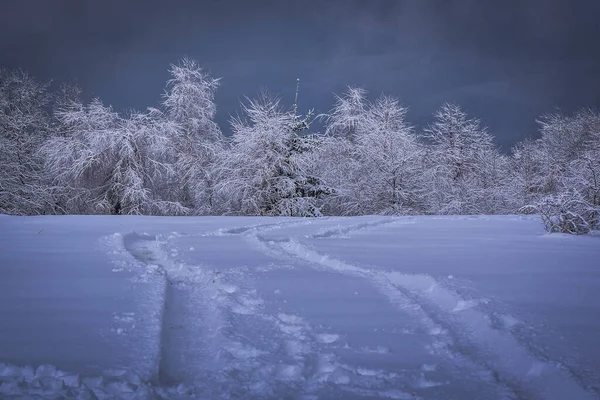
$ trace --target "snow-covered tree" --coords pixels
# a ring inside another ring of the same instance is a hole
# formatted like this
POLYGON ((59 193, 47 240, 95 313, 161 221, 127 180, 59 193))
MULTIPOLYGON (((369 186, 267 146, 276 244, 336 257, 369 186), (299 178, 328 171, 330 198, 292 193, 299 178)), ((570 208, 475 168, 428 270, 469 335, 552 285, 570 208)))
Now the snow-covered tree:
POLYGON ((539 173, 543 197, 523 208, 525 210, 535 210, 540 213, 548 230, 572 233, 582 233, 599 227, 600 209, 600 113, 590 110, 583 110, 572 116, 555 114, 543 117, 540 121, 541 138, 536 141, 541 167, 539 173))
POLYGON ((361 88, 349 87, 342 95, 336 96, 336 101, 334 106, 324 118, 326 127, 325 136, 317 152, 315 168, 318 174, 328 186, 332 188, 332 195, 327 198, 323 209, 329 214, 340 215, 357 215, 366 213, 365 207, 367 188, 357 149, 357 143, 368 129, 368 112, 370 105, 366 97, 367 92, 361 88))
POLYGON ((371 106, 365 116, 366 120, 366 130, 362 135, 358 136, 356 149, 361 166, 363 180, 367 191, 363 196, 364 205, 363 209, 365 213, 388 214, 399 214, 416 213, 421 208, 422 196, 421 174, 422 166, 421 162, 423 154, 414 130, 406 121, 407 108, 400 105, 398 100, 390 97, 383 96, 371 106))
POLYGON ((75 83, 71 82, 67 82, 59 85, 58 89, 53 95, 53 114, 58 114, 59 112, 81 103, 82 90, 80 86, 75 83))
POLYGON ((543 172, 546 182, 546 193, 555 194, 562 190, 566 181, 578 174, 576 171, 589 168, 589 163, 581 163, 585 159, 598 160, 600 144, 600 114, 591 110, 583 110, 572 116, 567 116, 560 114, 555 114, 544 116, 539 120, 541 137, 539 141, 545 164, 543 172), (577 164, 582 168, 576 168, 577 164))
POLYGON ((321 150, 320 161, 321 175, 327 184, 335 188, 335 193, 327 201, 327 210, 338 214, 349 215, 372 214, 398 214, 415 213, 421 208, 422 196, 422 187, 420 183, 422 148, 412 128, 406 121, 406 107, 401 106, 398 100, 384 95, 374 103, 369 102, 363 89, 349 88, 345 93, 337 97, 336 105, 326 117, 327 137, 321 150))
POLYGON ((228 203, 231 212, 249 215, 316 216, 320 215, 319 199, 328 194, 327 188, 323 187, 319 178, 310 174, 307 153, 311 152, 314 146, 318 145, 318 138, 300 136, 298 132, 308 126, 306 119, 301 119, 293 112, 283 110, 277 101, 267 95, 263 95, 257 100, 250 100, 243 108, 244 117, 233 119, 232 124, 234 132, 230 149, 224 155, 220 172, 219 192, 228 203))
POLYGON ((294 216, 433 213, 438 214, 484 214, 520 212, 540 212, 548 230, 580 234, 598 228, 600 217, 600 112, 585 109, 572 115, 552 114, 539 119, 541 138, 517 143, 509 157, 500 153, 487 129, 456 105, 446 103, 435 114, 435 121, 424 130, 422 144, 406 119, 407 109, 394 98, 384 96, 371 103, 364 89, 350 87, 338 97, 325 119, 325 134, 307 134, 313 115, 298 115, 298 89, 292 110, 281 109, 279 101, 264 95, 243 105, 243 116, 232 120, 234 135, 226 140, 215 122, 216 108, 214 97, 220 81, 213 78, 193 60, 185 59, 172 67, 160 109, 119 114, 96 99, 85 106, 80 99, 81 91, 76 85, 61 85, 54 94, 23 72, 0 71, 0 213, 23 214, 54 213, 287 215, 294 216))
POLYGON ((48 194, 44 187, 41 171, 42 164, 37 152, 40 145, 48 136, 50 129, 50 117, 47 109, 50 102, 50 96, 47 90, 47 85, 39 83, 23 71, 10 71, 0 70, 0 213, 19 214, 35 214, 49 212, 51 209, 48 194))
POLYGON ((330 188, 330 195, 324 198, 323 213, 327 215, 355 215, 360 214, 361 199, 360 176, 359 162, 356 157, 355 145, 344 137, 325 135, 320 138, 320 143, 310 155, 313 160, 310 164, 314 175, 319 176, 325 185, 330 188))
POLYGON ((108 107, 104 106, 99 100, 94 100, 87 106, 74 104, 57 114, 63 128, 63 134, 54 136, 45 143, 41 150, 49 174, 54 177, 54 183, 58 186, 63 187, 68 195, 63 206, 68 213, 153 214, 182 214, 185 210, 179 203, 161 200, 155 192, 157 183, 173 173, 169 160, 171 151, 169 137, 178 127, 155 110, 145 114, 133 113, 125 119, 108 107))
POLYGON ((370 104, 366 98, 367 93, 365 89, 354 87, 348 87, 347 91, 340 96, 336 96, 336 102, 333 108, 326 117, 326 123, 327 125, 326 134, 332 136, 344 138, 351 142, 355 142, 358 136, 367 129, 365 125, 367 121, 365 117, 370 104))
POLYGON ((514 146, 510 157, 506 183, 503 187, 506 196, 510 203, 509 212, 516 212, 526 205, 532 204, 538 200, 544 191, 544 180, 542 172, 544 163, 539 142, 529 139, 525 139, 514 146))
POLYGON ((503 188, 507 185, 509 165, 509 157, 501 153, 494 143, 491 135, 486 134, 487 138, 479 144, 484 144, 476 150, 474 155, 476 162, 476 167, 473 172, 474 178, 474 190, 472 191, 471 202, 477 205, 477 212, 483 214, 495 214, 512 213, 516 211, 511 208, 510 202, 511 198, 507 194, 503 188))
POLYGON ((453 104, 445 104, 435 114, 435 122, 424 131, 424 136, 430 142, 426 156, 427 172, 429 212, 444 214, 475 214, 489 212, 494 206, 484 203, 496 183, 486 181, 492 174, 497 176, 496 168, 502 161, 490 135, 477 119, 471 118, 458 106, 453 104))
POLYGON ((223 150, 224 140, 220 130, 214 119, 216 112, 216 106, 214 102, 214 95, 220 80, 213 78, 200 67, 195 61, 188 59, 183 59, 179 65, 172 65, 170 71, 172 77, 168 82, 163 104, 167 118, 179 126, 177 130, 173 131, 170 138, 175 152, 177 174, 173 186, 176 199, 197 214, 210 214, 219 206, 215 202, 214 196, 215 178, 215 166, 219 153, 223 150))

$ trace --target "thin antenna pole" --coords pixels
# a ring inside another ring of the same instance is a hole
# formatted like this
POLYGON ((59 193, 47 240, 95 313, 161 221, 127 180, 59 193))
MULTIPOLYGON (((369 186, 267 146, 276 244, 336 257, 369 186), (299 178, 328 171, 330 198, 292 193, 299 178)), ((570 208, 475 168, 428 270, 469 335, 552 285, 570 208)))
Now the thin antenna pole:
POLYGON ((297 78, 297 84, 295 96, 294 105, 294 114, 295 118, 297 116, 298 100, 299 90, 300 80, 301 79, 297 78))

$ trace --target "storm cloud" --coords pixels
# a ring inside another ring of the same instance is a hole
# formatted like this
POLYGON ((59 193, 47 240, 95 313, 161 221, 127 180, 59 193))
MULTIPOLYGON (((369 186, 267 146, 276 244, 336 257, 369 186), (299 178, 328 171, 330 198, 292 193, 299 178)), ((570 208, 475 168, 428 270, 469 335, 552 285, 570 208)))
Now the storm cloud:
POLYGON ((196 59, 215 76, 224 78, 217 98, 219 123, 227 133, 229 116, 237 111, 244 96, 255 96, 262 88, 279 95, 287 105, 292 103, 296 77, 302 80, 300 108, 326 112, 334 101, 333 93, 339 93, 348 85, 363 86, 375 97, 382 93, 398 96, 410 108, 409 119, 416 125, 425 126, 433 111, 445 101, 457 102, 485 123, 505 150, 524 136, 535 134, 535 117, 559 109, 569 113, 579 107, 600 107, 600 4, 597 0, 449 1, 420 0, 272 1, 109 1, 14 0, 3 2, 0 8, 0 67, 23 68, 41 80, 76 80, 89 98, 97 96, 118 109, 142 108, 155 105, 160 101, 170 65, 185 55, 196 59))

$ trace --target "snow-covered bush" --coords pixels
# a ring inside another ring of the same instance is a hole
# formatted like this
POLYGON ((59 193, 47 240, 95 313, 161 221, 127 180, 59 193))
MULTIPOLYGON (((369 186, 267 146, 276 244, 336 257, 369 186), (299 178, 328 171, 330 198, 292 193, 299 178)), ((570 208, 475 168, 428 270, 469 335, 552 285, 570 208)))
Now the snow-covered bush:
POLYGON ((535 211, 540 213, 546 229, 551 232, 562 232, 576 234, 585 233, 598 228, 598 218, 600 207, 600 114, 590 110, 583 110, 572 116, 557 114, 543 117, 540 121, 542 137, 535 142, 520 146, 529 151, 528 170, 530 190, 539 196, 532 206, 522 207, 522 211, 535 211))
POLYGON ((572 189, 556 195, 552 195, 544 197, 534 205, 524 207, 524 211, 532 210, 540 214, 543 223, 545 228, 548 232, 556 232, 574 234, 584 234, 600 227, 600 206, 590 204, 578 190, 572 189))

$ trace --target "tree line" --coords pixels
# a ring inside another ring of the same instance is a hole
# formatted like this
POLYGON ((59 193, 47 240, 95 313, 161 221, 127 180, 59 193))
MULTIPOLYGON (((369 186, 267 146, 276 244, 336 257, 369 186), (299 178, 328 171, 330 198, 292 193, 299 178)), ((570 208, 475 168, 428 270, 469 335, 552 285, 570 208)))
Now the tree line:
POLYGON ((554 114, 539 117, 539 138, 520 141, 507 156, 501 152, 484 125, 455 104, 443 104, 426 128, 418 130, 407 121, 407 107, 389 95, 370 102, 364 89, 352 87, 338 97, 327 115, 299 114, 296 101, 287 108, 266 93, 243 102, 241 115, 231 119, 233 135, 225 137, 214 120, 216 112, 214 97, 220 83, 192 60, 186 59, 172 66, 162 101, 157 107, 120 114, 97 98, 85 105, 78 87, 65 84, 54 90, 21 71, 0 70, 0 213, 19 215, 60 214, 219 215, 309 216, 334 215, 494 214, 539 213, 548 231, 585 233, 598 228, 600 221, 600 113, 586 108, 572 115, 554 114), (323 121, 324 133, 311 133, 311 124, 317 117, 323 121))

